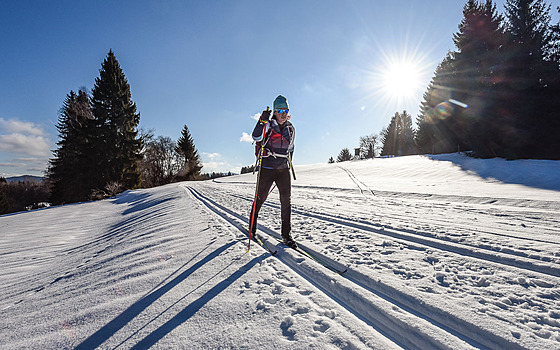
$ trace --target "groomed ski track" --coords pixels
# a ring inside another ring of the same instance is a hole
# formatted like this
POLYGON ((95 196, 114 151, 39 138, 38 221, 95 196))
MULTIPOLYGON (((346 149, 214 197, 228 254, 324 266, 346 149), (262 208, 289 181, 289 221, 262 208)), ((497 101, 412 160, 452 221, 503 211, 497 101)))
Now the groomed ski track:
MULTIPOLYGON (((277 191, 272 192, 260 213, 258 234, 274 256, 254 242, 247 253, 247 221, 255 186, 255 175, 248 174, 201 182, 184 182, 151 189, 129 191, 108 200, 56 207, 0 217, 3 232, 0 257, 3 264, 0 313, 5 321, 0 348, 47 348, 205 348, 488 349, 557 349, 560 342, 560 187, 560 167, 546 163, 546 171, 531 176, 533 167, 508 162, 506 171, 492 173, 508 182, 475 176, 444 161, 433 161, 423 157, 298 167, 298 180, 292 184, 292 235, 312 257, 279 244, 280 214, 277 191), (530 179, 509 178, 519 172, 530 179)), ((476 168, 487 168, 502 161, 476 161, 476 168)), ((468 161, 455 156, 459 165, 468 161)))
MULTIPOLYGON (((355 271, 348 270, 341 275, 335 273, 288 248, 274 242, 272 237, 277 237, 281 234, 260 225, 259 230, 270 238, 260 236, 264 243, 270 246, 276 245, 277 252, 275 256, 297 273, 313 284, 339 304, 371 326, 387 336, 393 341, 408 349, 461 349, 482 348, 480 344, 463 334, 453 331, 447 327, 421 314, 418 307, 411 308, 390 297, 390 293, 398 297, 394 291, 387 290, 383 293, 383 288, 376 288, 377 283, 371 279, 355 271), (430 329, 429 333, 424 330, 430 329)), ((220 205, 191 187, 187 187, 193 196, 210 210, 243 233, 248 220, 231 210, 220 205)), ((299 243, 302 247, 325 260, 329 260, 334 266, 338 265, 322 254, 299 243)), ((490 345, 497 348, 507 342, 501 341, 490 345)), ((521 348, 511 344, 515 348, 521 348)))
MULTIPOLYGON (((278 245, 275 239, 280 236, 279 231, 259 224, 259 232, 265 243, 279 251, 276 257, 297 273, 316 286, 335 301, 368 324, 385 334, 393 341, 408 349, 464 349, 473 348, 510 349, 525 349, 506 332, 501 337, 474 319, 464 319, 453 313, 452 306, 445 303, 439 305, 431 304, 384 282, 380 279, 369 276, 360 271, 350 268, 340 276, 335 273, 291 250, 278 245)), ((472 245, 455 243, 448 240, 435 238, 426 233, 409 230, 399 230, 385 227, 365 221, 359 221, 339 215, 321 214, 311 209, 306 210, 297 208, 293 210, 293 215, 305 217, 319 223, 335 224, 342 227, 393 238, 404 243, 411 249, 434 249, 463 258, 475 259, 483 264, 493 264, 504 265, 508 268, 523 269, 555 277, 560 276, 559 266, 543 260, 542 256, 520 251, 497 252, 488 247, 477 247, 472 245)), ((245 209, 250 206, 250 200, 245 196, 233 193, 225 186, 219 187, 220 197, 217 191, 204 186, 189 186, 188 191, 203 205, 230 224, 243 231, 243 227, 247 225, 245 209), (238 204, 228 207, 226 197, 238 204)), ((300 242, 302 246, 341 271, 347 267, 322 254, 319 250, 300 242)), ((271 209, 278 211, 280 206, 270 201, 264 204, 271 209)), ((374 192, 360 188, 360 193, 366 197, 374 192)))
MULTIPOLYGON (((260 213, 259 232, 268 247, 279 251, 275 257, 359 318, 405 348, 416 349, 456 349, 469 348, 510 349, 555 348, 555 342, 541 341, 555 336, 534 324, 555 327, 556 289, 560 275, 559 211, 560 205, 555 197, 538 199, 533 194, 513 196, 499 187, 488 187, 490 191, 472 195, 468 191, 398 192, 385 189, 370 188, 372 178, 356 172, 360 165, 353 168, 337 163, 337 176, 346 175, 346 183, 338 177, 332 186, 326 187, 326 179, 320 179, 317 187, 305 180, 294 182, 292 194, 292 233, 300 245, 344 273, 338 274, 297 253, 278 244, 280 208, 276 192, 272 192, 260 213), (550 319, 535 314, 528 309, 549 311, 550 319), (525 326, 536 330, 532 336, 520 336, 525 326), (520 286, 524 289, 511 295, 510 286, 520 286), (539 289, 535 294, 524 292, 539 289), (426 270, 432 271, 432 277, 426 274, 426 270), (489 311, 494 308, 505 313, 489 311)), ((241 176, 188 185, 187 191, 205 207, 229 224, 242 229, 246 226, 254 185, 250 176, 241 176)))

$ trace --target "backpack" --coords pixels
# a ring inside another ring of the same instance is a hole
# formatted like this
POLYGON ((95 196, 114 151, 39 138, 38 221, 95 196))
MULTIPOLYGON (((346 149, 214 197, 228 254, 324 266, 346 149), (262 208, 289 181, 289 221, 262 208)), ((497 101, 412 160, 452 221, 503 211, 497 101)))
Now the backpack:
MULTIPOLYGON (((271 129, 267 130, 266 134, 262 141, 255 142, 255 155, 258 161, 260 155, 261 149, 262 146, 263 148, 263 140, 265 146, 270 136, 271 130, 269 130, 271 129)), ((265 148, 263 151, 263 158, 267 156, 268 156, 268 149, 265 148)))

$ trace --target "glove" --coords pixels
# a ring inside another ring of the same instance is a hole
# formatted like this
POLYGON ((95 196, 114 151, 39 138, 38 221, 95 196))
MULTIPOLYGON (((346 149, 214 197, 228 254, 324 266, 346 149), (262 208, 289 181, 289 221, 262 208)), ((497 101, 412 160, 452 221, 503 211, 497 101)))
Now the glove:
POLYGON ((264 111, 263 111, 260 117, 260 121, 264 123, 269 121, 271 113, 271 111, 272 110, 268 109, 264 111))

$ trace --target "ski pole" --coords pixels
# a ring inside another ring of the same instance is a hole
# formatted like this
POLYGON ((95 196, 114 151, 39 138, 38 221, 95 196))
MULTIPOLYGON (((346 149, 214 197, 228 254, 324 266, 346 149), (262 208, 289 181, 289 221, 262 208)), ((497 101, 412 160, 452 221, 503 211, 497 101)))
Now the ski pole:
POLYGON ((295 170, 294 169, 291 158, 291 154, 289 150, 288 151, 288 156, 287 154, 289 165, 289 166, 291 169, 291 170, 294 180, 296 180, 295 170))
MULTIPOLYGON (((251 243, 254 220, 255 215, 256 205, 258 194, 259 182, 261 174, 262 168, 261 166, 264 146, 264 141, 266 137, 266 133, 267 121, 265 121, 264 124, 263 139, 261 142, 261 148, 259 154, 258 162, 258 166, 259 170, 258 170, 256 186, 255 195, 252 209, 251 214, 249 234, 248 251, 249 252, 251 243)), ((268 105, 266 111, 271 110, 268 105)))

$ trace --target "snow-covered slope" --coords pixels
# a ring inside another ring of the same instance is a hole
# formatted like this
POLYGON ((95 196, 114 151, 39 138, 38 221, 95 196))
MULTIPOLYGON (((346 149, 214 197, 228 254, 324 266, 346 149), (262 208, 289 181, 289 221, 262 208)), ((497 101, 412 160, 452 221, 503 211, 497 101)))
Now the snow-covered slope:
POLYGON ((247 174, 203 182, 174 184, 147 190, 129 191, 113 199, 0 216, 0 318, 2 322, 0 348, 157 348, 257 348, 438 349, 501 348, 558 349, 560 343, 560 161, 516 161, 471 159, 458 154, 431 156, 415 156, 296 167, 297 180, 293 182, 293 235, 310 253, 344 272, 340 275, 276 242, 280 228, 277 190, 272 192, 261 212, 259 235, 277 253, 274 257, 253 242, 249 253, 243 230, 254 193, 255 175, 247 174))

